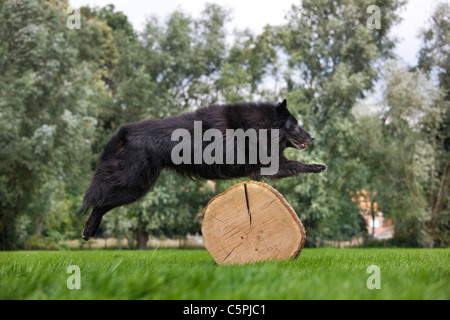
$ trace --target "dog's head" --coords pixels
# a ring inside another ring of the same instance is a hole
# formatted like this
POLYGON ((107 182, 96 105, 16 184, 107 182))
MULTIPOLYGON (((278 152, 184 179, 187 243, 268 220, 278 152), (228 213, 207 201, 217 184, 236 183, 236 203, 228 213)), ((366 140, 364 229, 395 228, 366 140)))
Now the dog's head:
POLYGON ((299 126, 298 121, 287 109, 287 103, 284 99, 276 108, 276 112, 278 120, 280 120, 281 126, 280 130, 283 134, 279 137, 285 140, 285 146, 295 148, 299 150, 302 150, 306 148, 308 143, 313 142, 314 138, 311 134, 299 126))

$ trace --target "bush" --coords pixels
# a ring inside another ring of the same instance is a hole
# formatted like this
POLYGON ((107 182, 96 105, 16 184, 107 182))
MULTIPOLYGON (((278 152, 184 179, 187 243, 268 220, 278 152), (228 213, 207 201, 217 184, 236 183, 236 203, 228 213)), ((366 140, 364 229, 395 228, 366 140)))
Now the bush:
POLYGON ((30 250, 58 250, 62 248, 57 244, 58 243, 52 241, 48 238, 43 236, 37 235, 31 235, 28 239, 25 246, 25 249, 30 250))

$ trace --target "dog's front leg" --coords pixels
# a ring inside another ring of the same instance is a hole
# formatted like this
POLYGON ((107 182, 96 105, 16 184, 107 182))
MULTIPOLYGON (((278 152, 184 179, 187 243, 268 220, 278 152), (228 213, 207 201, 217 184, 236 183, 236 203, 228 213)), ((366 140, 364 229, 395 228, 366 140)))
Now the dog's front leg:
POLYGON ((319 173, 327 170, 327 166, 324 164, 308 164, 296 161, 286 160, 288 161, 280 161, 279 165, 279 169, 277 173, 270 178, 283 178, 288 177, 295 176, 302 173, 319 173))

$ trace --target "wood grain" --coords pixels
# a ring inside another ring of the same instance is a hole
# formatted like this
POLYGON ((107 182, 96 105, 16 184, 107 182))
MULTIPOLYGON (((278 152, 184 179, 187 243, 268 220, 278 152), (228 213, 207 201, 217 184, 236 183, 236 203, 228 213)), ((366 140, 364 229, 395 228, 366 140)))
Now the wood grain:
POLYGON ((202 231, 205 247, 218 264, 239 264, 276 259, 274 260, 294 259, 301 253, 305 240, 305 230, 296 213, 280 193, 269 185, 259 182, 249 181, 234 185, 222 193, 210 200, 204 210, 204 216, 202 224, 202 231))

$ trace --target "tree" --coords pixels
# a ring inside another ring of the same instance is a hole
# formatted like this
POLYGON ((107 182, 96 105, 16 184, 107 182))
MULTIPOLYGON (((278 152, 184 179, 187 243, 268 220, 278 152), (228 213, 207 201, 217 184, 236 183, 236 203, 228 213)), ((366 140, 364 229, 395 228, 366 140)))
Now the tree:
POLYGON ((0 1, 0 49, 0 133, 2 137, 0 144, 0 235, 0 245, 1 249, 22 248, 29 233, 42 234, 46 226, 47 216, 53 204, 60 200, 61 193, 77 193, 89 168, 91 157, 90 147, 93 142, 92 136, 96 126, 97 102, 102 95, 102 89, 94 93, 91 88, 99 88, 95 70, 89 61, 80 60, 78 48, 74 44, 75 35, 66 26, 65 2, 56 6, 51 2, 25 1, 0 1))
MULTIPOLYGON (((384 1, 376 4, 384 10, 381 19, 382 29, 368 29, 366 25, 367 15, 367 7, 374 3, 370 1, 339 1, 331 2, 310 0, 293 7, 287 16, 287 24, 278 28, 279 38, 283 40, 282 46, 288 57, 288 65, 284 73, 286 88, 279 93, 287 95, 289 107, 300 117, 304 127, 316 137, 315 141, 301 157, 304 162, 324 162, 330 167, 326 174, 300 177, 277 182, 276 187, 288 193, 287 198, 296 206, 302 220, 308 230, 307 245, 314 245, 322 240, 327 220, 335 215, 351 215, 355 221, 359 219, 358 212, 347 190, 360 190, 366 187, 368 177, 366 167, 361 161, 362 150, 356 142, 360 133, 355 126, 356 121, 351 108, 372 89, 378 77, 378 61, 391 57, 394 43, 388 36, 389 29, 399 21, 398 9, 403 5, 404 1, 384 1)), ((356 233, 362 231, 358 223, 350 228, 356 233)), ((339 221, 353 221, 350 217, 339 221)), ((296 152, 291 156, 300 158, 296 152)))
POLYGON ((371 147, 363 160, 369 165, 371 174, 369 180, 371 189, 377 192, 377 202, 383 207, 383 211, 392 218, 395 226, 395 237, 405 244, 414 245, 429 246, 433 244, 433 240, 426 226, 432 215, 429 205, 430 196, 429 192, 433 179, 430 174, 433 169, 435 150, 433 145, 428 143, 430 136, 424 133, 425 124, 436 110, 434 106, 434 101, 439 95, 437 88, 418 70, 411 72, 394 60, 386 64, 384 96, 384 108, 373 117, 378 119, 379 125, 373 126, 361 136, 374 136, 379 142, 371 147))
POLYGON ((442 2, 437 5, 431 18, 429 27, 421 32, 423 44, 419 54, 418 67, 424 70, 428 76, 437 75, 440 92, 430 107, 425 110, 426 114, 422 122, 423 127, 422 132, 427 138, 427 142, 432 146, 431 161, 431 168, 429 174, 429 182, 426 188, 428 203, 428 208, 431 212, 431 217, 428 223, 429 231, 435 245, 448 246, 450 242, 450 216, 449 199, 450 177, 450 81, 450 4, 442 2))
MULTIPOLYGON (((221 8, 215 5, 207 5, 199 19, 193 19, 181 11, 176 11, 170 16, 165 24, 161 24, 156 17, 150 18, 141 37, 141 42, 130 41, 119 50, 125 53, 119 57, 120 64, 112 78, 116 89, 113 94, 116 107, 112 115, 120 124, 150 118, 162 118, 212 103, 217 100, 214 79, 220 71, 225 51, 225 35, 224 24, 227 19, 227 13, 221 8)), ((185 180, 172 174, 162 173, 157 183, 143 200, 129 206, 119 209, 105 217, 110 229, 112 225, 109 220, 128 225, 128 230, 122 230, 122 234, 133 234, 139 249, 144 249, 149 235, 184 235, 189 231, 200 231, 200 225, 193 224, 194 216, 198 213, 200 204, 206 201, 203 184, 185 180), (122 215, 122 219, 117 219, 116 214, 122 215)))
POLYGON ((161 118, 215 102, 217 98, 213 80, 220 70, 225 52, 225 33, 224 24, 227 19, 227 13, 217 5, 207 5, 200 18, 196 20, 179 10, 171 14, 165 25, 161 25, 160 21, 155 17, 149 19, 142 35, 142 39, 145 73, 154 83, 152 94, 146 102, 147 117, 161 118))
POLYGON ((265 98, 271 100, 275 98, 275 93, 276 89, 268 90, 265 88, 264 81, 269 74, 272 77, 276 78, 278 74, 279 61, 278 56, 278 45, 279 41, 276 36, 275 28, 269 25, 264 28, 263 33, 255 36, 250 30, 236 31, 234 42, 225 58, 220 71, 220 75, 216 82, 217 88, 220 91, 223 102, 228 103, 265 98))
MULTIPOLYGON (((324 162, 330 167, 327 173, 271 182, 293 206, 308 230, 307 245, 314 246, 326 239, 347 240, 365 230, 351 193, 364 189, 395 222, 397 237, 423 245, 449 246, 450 135, 449 130, 449 5, 444 3, 437 6, 429 25, 421 34, 423 42, 417 69, 408 70, 394 63, 388 63, 384 75, 380 67, 392 54, 394 42, 388 35, 392 26, 399 21, 398 11, 405 2, 398 0, 368 1, 344 1, 306 0, 288 11, 285 24, 278 26, 267 25, 259 35, 246 30, 237 32, 231 44, 226 41, 225 25, 230 19, 229 12, 216 5, 208 4, 200 17, 195 19, 178 9, 164 21, 151 17, 141 35, 134 31, 126 16, 111 5, 101 8, 81 7, 81 29, 67 29, 67 1, 43 0, 0 1, 0 235, 0 248, 5 249, 25 247, 29 234, 50 236, 55 239, 79 235, 82 218, 74 218, 98 156, 106 143, 122 124, 150 118, 162 118, 214 103, 229 103, 245 100, 281 100, 287 98, 289 108, 316 138, 304 154, 290 149, 286 156, 306 162, 324 162), (358 114, 354 108, 374 87, 377 80, 385 75, 384 109, 372 114, 358 114), (369 29, 367 8, 375 3, 381 10, 381 29, 369 29), (437 80, 439 91, 432 83, 437 80)), ((171 173, 163 173, 154 189, 141 202, 117 209, 105 217, 105 234, 134 239, 142 249, 149 235, 178 235, 199 230, 193 219, 210 194, 204 184, 180 178, 171 173)), ((218 182, 217 192, 224 190, 240 180, 218 182)))

